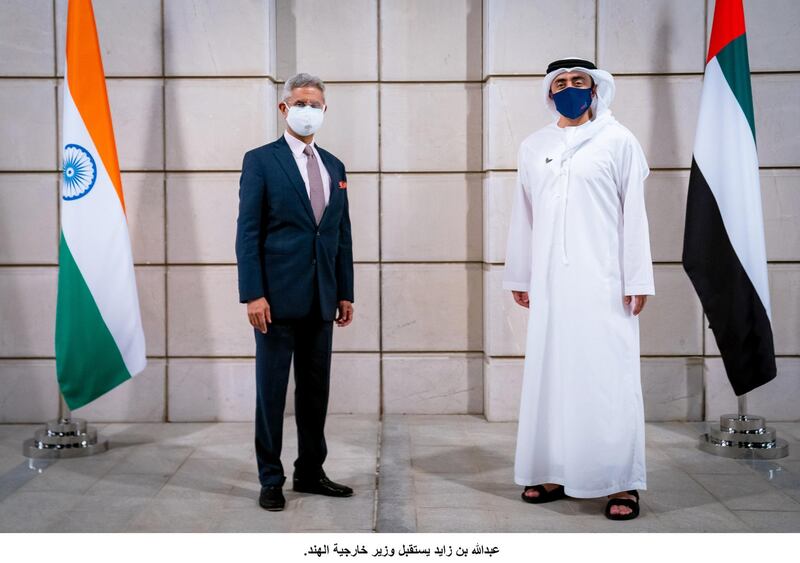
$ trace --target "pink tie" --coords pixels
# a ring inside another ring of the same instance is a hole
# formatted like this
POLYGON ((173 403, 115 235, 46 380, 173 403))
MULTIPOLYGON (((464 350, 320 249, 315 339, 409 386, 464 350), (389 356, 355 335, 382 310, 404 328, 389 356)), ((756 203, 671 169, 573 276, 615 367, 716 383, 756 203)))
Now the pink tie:
POLYGON ((310 193, 310 200, 316 222, 318 225, 325 209, 325 200, 323 188, 323 184, 319 166, 314 151, 310 145, 306 145, 303 152, 307 157, 307 175, 309 183, 310 193))

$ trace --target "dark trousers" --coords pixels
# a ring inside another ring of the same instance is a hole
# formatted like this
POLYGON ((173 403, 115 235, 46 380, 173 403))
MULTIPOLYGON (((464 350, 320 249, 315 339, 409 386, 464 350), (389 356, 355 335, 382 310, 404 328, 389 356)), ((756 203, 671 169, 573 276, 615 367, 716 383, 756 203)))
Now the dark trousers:
POLYGON ((291 360, 294 354, 295 394, 295 413, 298 441, 298 456, 294 464, 294 476, 311 480, 322 475, 322 468, 327 452, 324 430, 328 402, 333 323, 322 319, 316 302, 311 314, 306 319, 274 322, 268 326, 267 335, 255 330, 256 348, 256 401, 255 446, 260 484, 264 486, 283 485, 285 478, 280 458, 281 453, 284 413, 291 360))

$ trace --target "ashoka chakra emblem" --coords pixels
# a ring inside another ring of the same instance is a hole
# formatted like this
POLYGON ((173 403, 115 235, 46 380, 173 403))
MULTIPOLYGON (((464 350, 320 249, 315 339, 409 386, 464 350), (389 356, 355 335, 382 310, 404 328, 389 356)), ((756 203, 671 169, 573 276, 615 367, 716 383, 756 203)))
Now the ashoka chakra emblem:
POLYGON ((97 170, 95 161, 89 152, 84 148, 76 144, 66 144, 64 152, 64 160, 62 196, 64 200, 73 200, 81 198, 91 190, 95 183, 97 176, 97 170))

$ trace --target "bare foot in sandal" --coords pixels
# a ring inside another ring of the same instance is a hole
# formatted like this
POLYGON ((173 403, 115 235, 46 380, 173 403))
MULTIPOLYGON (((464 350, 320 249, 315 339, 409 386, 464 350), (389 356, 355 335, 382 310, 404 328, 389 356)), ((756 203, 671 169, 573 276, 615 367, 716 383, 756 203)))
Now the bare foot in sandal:
POLYGON ((631 490, 608 495, 609 500, 606 507, 605 512, 606 517, 613 520, 629 520, 637 517, 639 513, 639 496, 637 491, 631 490))
MULTIPOLYGON (((537 498, 539 495, 539 491, 533 488, 525 490, 524 495, 529 498, 537 498)), ((541 486, 543 486, 546 492, 550 492, 555 489, 559 487, 559 485, 554 483, 545 483, 541 486)))
POLYGON ((551 483, 526 486, 521 496, 523 501, 533 504, 538 504, 550 502, 561 499, 565 497, 565 490, 562 485, 551 483))

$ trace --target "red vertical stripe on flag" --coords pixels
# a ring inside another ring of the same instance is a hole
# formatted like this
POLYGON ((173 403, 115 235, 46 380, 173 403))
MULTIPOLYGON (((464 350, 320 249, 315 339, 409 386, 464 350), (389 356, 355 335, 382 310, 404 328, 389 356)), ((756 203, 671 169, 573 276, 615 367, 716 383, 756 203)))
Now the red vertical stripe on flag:
POLYGON ((738 37, 745 33, 745 21, 742 0, 717 0, 716 2, 711 35, 709 44, 708 55, 706 63, 714 57, 729 43, 738 37))

